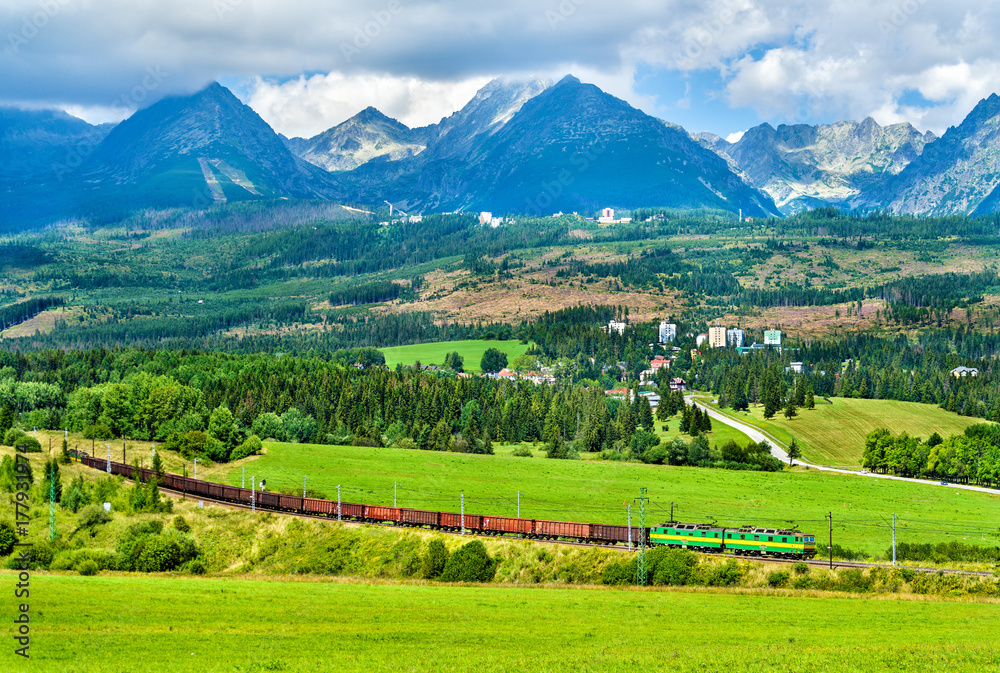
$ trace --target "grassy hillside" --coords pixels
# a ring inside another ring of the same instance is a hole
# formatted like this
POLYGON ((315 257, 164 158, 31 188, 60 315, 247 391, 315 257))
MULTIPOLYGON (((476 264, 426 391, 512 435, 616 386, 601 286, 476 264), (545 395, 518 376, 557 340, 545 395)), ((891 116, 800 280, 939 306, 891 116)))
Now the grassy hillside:
POLYGON ((464 369, 469 372, 480 372, 480 360, 487 349, 494 348, 506 354, 509 362, 523 354, 528 350, 529 345, 514 341, 482 340, 466 340, 462 341, 420 344, 380 349, 385 356, 387 366, 393 368, 398 364, 411 365, 418 361, 423 365, 443 365, 447 353, 458 352, 463 358, 464 369))
MULTIPOLYGON (((563 671, 617 670, 625 660, 638 669, 703 670, 705 660, 725 671, 812 670, 822 663, 822 670, 981 671, 996 666, 996 642, 990 637, 996 604, 838 598, 810 600, 769 592, 755 595, 675 591, 529 589, 445 586, 107 576, 97 577, 33 575, 32 586, 39 597, 38 611, 32 614, 32 671, 65 673, 273 671, 300 673, 322 670, 352 671, 449 670, 505 671, 514 670, 563 671), (895 635, 887 641, 871 635, 891 628, 895 635), (108 596, 129 596, 109 610, 108 596)), ((3 670, 19 670, 25 664, 7 647, 0 656, 3 670)))
POLYGON ((984 420, 960 416, 941 409, 937 406, 907 402, 845 398, 831 398, 831 404, 818 399, 815 410, 800 409, 798 415, 790 421, 780 414, 766 422, 763 417, 763 406, 751 407, 749 414, 739 413, 736 417, 763 429, 782 442, 788 443, 793 435, 802 446, 804 457, 807 461, 828 465, 860 467, 866 434, 877 428, 886 427, 896 434, 906 431, 912 436, 926 438, 935 431, 943 437, 964 432, 965 428, 984 420))
MULTIPOLYGON (((811 471, 772 473, 746 472, 589 461, 569 461, 367 448, 270 443, 266 455, 246 461, 246 476, 266 477, 269 489, 301 489, 306 474, 309 487, 335 499, 339 483, 343 501, 392 505, 396 481, 398 506, 458 512, 463 493, 466 512, 513 516, 517 514, 517 492, 521 493, 522 517, 624 524, 627 517, 626 504, 631 504, 636 518, 639 487, 649 488, 648 522, 669 520, 671 502, 676 503, 674 515, 682 520, 709 521, 714 517, 723 525, 762 524, 793 525, 818 535, 827 531, 826 513, 834 512, 834 543, 871 554, 882 554, 891 544, 891 534, 883 518, 898 513, 898 540, 909 542, 937 542, 955 540, 988 545, 1000 543, 994 522, 1000 519, 1000 496, 933 486, 811 471)), ((215 478, 233 484, 241 484, 242 466, 218 466, 215 478)))

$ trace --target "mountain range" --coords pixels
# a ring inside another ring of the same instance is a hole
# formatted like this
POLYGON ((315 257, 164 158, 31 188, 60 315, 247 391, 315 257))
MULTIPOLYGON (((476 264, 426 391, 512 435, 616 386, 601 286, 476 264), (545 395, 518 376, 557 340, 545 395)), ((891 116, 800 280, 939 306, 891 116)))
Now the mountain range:
POLYGON ((63 217, 148 207, 202 206, 236 200, 285 198, 326 199, 375 206, 387 201, 410 212, 489 210, 501 214, 573 211, 592 213, 606 206, 623 209, 645 206, 718 209, 755 217, 777 216, 815 207, 882 208, 909 214, 977 214, 1000 210, 1000 96, 982 100, 964 121, 938 138, 905 123, 881 126, 872 119, 815 126, 761 124, 731 143, 710 133, 695 134, 645 113, 595 87, 568 76, 559 81, 497 79, 484 86, 465 107, 436 124, 412 129, 371 107, 313 138, 286 138, 276 133, 258 114, 217 83, 189 96, 165 98, 116 125, 93 126, 62 112, 0 108, 0 227, 10 229, 63 217))

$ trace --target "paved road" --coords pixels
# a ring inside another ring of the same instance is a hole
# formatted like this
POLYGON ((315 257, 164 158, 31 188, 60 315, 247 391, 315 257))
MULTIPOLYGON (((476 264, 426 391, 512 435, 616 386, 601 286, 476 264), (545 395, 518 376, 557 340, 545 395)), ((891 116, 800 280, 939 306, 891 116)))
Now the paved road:
MULTIPOLYGON (((694 400, 692 396, 687 396, 686 401, 690 404, 694 404, 707 413, 714 422, 718 421, 745 434, 752 440, 756 442, 766 441, 771 447, 771 454, 788 464, 789 460, 786 446, 771 436, 726 414, 722 413, 694 400)), ((950 484, 943 486, 938 482, 883 474, 871 473, 810 463, 797 458, 792 464, 827 472, 832 472, 850 475, 909 482, 920 484, 963 490, 987 493, 1000 496, 1000 490, 968 485, 950 484)))

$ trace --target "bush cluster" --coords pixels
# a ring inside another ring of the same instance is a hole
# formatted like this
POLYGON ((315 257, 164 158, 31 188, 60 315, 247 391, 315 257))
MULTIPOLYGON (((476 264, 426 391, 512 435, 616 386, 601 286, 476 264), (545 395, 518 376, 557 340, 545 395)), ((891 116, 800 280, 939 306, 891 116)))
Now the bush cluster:
POLYGON ((481 541, 475 539, 449 554, 442 540, 436 539, 430 542, 421 562, 421 575, 427 579, 435 579, 447 582, 469 582, 482 583, 491 582, 495 576, 498 560, 491 557, 481 541))

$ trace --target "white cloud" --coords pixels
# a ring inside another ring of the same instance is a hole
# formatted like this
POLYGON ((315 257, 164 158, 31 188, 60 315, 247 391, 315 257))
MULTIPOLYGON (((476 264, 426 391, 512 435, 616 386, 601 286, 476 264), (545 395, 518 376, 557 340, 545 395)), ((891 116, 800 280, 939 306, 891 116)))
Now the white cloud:
POLYGON ((369 105, 412 128, 437 122, 462 107, 490 77, 475 77, 453 82, 440 82, 388 75, 346 75, 339 72, 300 78, 281 83, 255 78, 249 85, 246 103, 278 131, 288 136, 310 137, 346 120, 369 105))
POLYGON ((739 132, 735 132, 730 134, 725 138, 727 142, 732 143, 737 143, 742 138, 746 131, 741 131, 739 132))
POLYGON ((34 29, 30 25, 40 6, 38 0, 5 0, 0 6, 0 49, 4 50, 0 79, 0 101, 60 105, 99 118, 139 84, 150 66, 170 73, 142 105, 165 94, 191 91, 219 78, 251 81, 251 104, 284 131, 309 133, 371 104, 409 123, 426 123, 460 105, 474 87, 494 74, 536 73, 554 77, 569 71, 650 112, 676 102, 677 92, 664 85, 660 99, 636 95, 635 75, 672 73, 675 78, 701 70, 717 74, 719 91, 692 91, 691 101, 718 98, 741 110, 752 109, 760 118, 779 123, 829 121, 844 118, 906 119, 938 131, 959 122, 979 99, 995 90, 1000 67, 994 37, 1000 30, 1000 5, 980 1, 882 0, 621 0, 611 3, 586 0, 339 0, 334 6, 317 0, 174 0, 168 4, 142 0, 51 0, 59 9, 34 29), (913 104, 906 94, 918 90, 932 105, 913 104))

